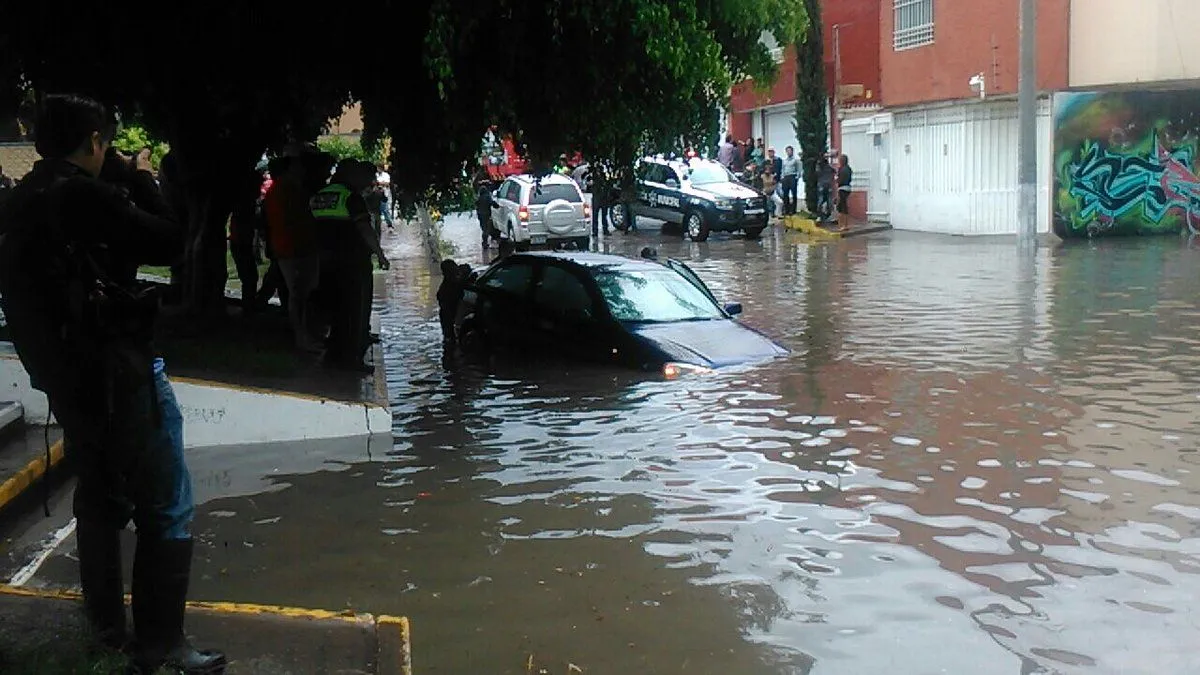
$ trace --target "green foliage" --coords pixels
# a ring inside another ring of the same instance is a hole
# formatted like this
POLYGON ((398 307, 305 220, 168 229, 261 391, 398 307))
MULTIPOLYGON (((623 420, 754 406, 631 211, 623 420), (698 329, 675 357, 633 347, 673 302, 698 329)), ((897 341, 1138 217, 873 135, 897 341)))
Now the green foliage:
POLYGON ((341 136, 323 136, 316 141, 318 149, 331 155, 337 160, 352 159, 376 163, 382 158, 380 145, 376 144, 372 149, 365 148, 361 140, 350 140, 341 136))
MULTIPOLYGON (((0 84, 17 81, 43 92, 75 90, 114 105, 172 148, 191 217, 186 269, 200 281, 185 281, 190 303, 219 308, 219 258, 206 249, 225 245, 221 233, 238 179, 268 150, 281 150, 288 141, 311 141, 348 102, 361 99, 369 147, 386 133, 392 138, 392 183, 401 203, 425 202, 437 205, 462 202, 484 132, 491 124, 517 135, 518 148, 543 170, 563 151, 611 163, 620 181, 629 184, 634 160, 642 153, 711 145, 716 110, 726 105, 730 83, 748 76, 765 83, 774 79, 777 67, 758 38, 765 28, 783 45, 798 40, 807 24, 805 6, 796 0, 479 0, 364 0, 346 9, 388 30, 387 39, 356 41, 351 59, 321 41, 307 15, 256 2, 181 3, 164 12, 115 12, 100 6, 65 12, 57 3, 12 3, 0 24, 0 84), (110 36, 84 59, 72 46, 96 44, 97 36, 110 36)), ((13 93, 0 91, 0 111, 13 108, 13 93)))
POLYGON ((808 23, 802 40, 796 44, 797 65, 796 78, 796 89, 797 93, 795 127, 796 137, 801 146, 801 162, 805 184, 805 203, 810 210, 814 209, 818 198, 816 167, 819 159, 827 153, 828 126, 827 111, 827 92, 824 75, 823 46, 821 27, 820 0, 803 0, 808 23))
POLYGON ((134 155, 149 146, 152 150, 151 157, 151 163, 157 169, 163 156, 170 150, 168 145, 155 139, 144 127, 136 124, 122 125, 114 139, 112 145, 118 150, 125 154, 134 155))

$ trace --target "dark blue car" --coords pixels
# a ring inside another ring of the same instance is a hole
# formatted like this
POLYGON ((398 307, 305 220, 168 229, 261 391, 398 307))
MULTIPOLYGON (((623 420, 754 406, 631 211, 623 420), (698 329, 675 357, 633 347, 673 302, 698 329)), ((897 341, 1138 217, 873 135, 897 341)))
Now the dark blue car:
POLYGON ((511 255, 494 263, 468 281, 454 326, 460 345, 467 351, 516 350, 525 355, 556 355, 570 359, 659 371, 668 377, 770 358, 787 353, 783 347, 731 318, 742 311, 740 304, 721 306, 706 285, 684 264, 674 260, 664 262, 585 252, 536 252, 511 255))

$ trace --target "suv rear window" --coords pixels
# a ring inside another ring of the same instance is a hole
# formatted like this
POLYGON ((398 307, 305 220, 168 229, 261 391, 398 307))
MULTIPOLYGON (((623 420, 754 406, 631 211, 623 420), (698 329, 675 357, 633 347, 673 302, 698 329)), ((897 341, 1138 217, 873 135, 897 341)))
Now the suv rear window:
POLYGON ((532 187, 529 201, 529 205, 545 205, 555 200, 560 199, 573 203, 580 203, 584 200, 575 185, 559 184, 543 184, 532 187))

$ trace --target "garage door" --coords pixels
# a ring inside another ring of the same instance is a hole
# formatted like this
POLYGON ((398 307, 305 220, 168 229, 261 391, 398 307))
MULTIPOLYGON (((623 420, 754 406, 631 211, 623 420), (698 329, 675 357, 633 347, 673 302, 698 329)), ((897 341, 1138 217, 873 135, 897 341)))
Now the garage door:
POLYGON ((775 148, 778 157, 786 157, 785 148, 790 145, 796 148, 796 154, 800 155, 800 145, 793 130, 794 109, 789 108, 781 110, 766 112, 766 129, 765 138, 767 146, 775 148))

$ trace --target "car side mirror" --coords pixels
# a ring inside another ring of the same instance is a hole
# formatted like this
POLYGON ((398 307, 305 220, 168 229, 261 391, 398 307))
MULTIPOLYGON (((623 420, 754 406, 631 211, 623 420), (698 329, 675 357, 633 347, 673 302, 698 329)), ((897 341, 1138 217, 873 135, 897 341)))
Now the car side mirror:
POLYGON ((739 303, 731 303, 725 305, 724 309, 725 313, 731 316, 736 316, 742 314, 743 310, 743 306, 739 303))
POLYGON ((666 180, 665 185, 670 188, 679 188, 679 182, 675 179, 671 178, 666 180))

